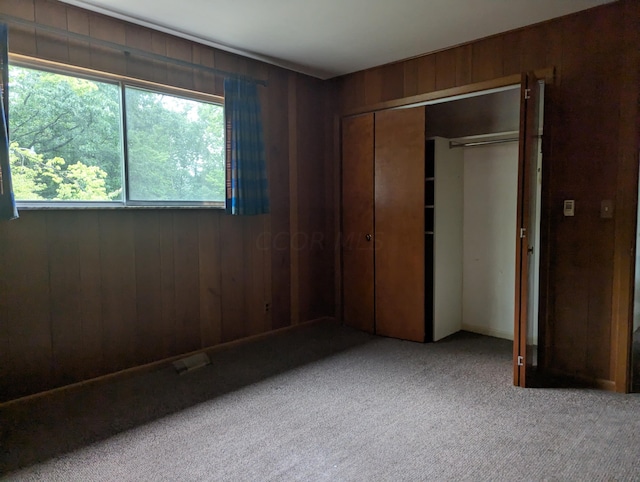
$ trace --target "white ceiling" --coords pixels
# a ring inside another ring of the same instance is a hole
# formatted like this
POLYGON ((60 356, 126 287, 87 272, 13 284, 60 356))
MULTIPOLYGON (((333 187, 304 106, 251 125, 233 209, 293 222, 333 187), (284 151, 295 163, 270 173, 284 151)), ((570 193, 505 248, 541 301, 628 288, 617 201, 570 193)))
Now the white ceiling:
POLYGON ((61 0, 67 3, 130 21, 321 78, 328 78, 426 53, 610 2, 616 0, 322 0, 316 1, 290 0, 61 0))

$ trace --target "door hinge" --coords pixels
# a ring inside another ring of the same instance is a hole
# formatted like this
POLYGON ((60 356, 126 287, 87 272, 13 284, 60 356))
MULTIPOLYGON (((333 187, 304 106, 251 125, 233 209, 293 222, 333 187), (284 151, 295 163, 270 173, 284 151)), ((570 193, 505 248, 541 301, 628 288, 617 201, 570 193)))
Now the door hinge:
POLYGON ((520 228, 520 237, 521 239, 526 237, 526 228, 520 228))
POLYGON ((518 356, 517 359, 517 365, 520 366, 524 366, 524 361, 523 356, 518 356))
POLYGON ((526 100, 530 99, 531 93, 531 89, 525 89, 524 94, 524 99, 526 100))

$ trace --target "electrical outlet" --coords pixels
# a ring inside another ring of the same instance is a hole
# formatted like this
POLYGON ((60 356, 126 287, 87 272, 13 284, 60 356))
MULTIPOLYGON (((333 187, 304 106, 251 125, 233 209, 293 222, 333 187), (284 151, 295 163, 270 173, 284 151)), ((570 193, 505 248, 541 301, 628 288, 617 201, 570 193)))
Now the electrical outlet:
POLYGON ((270 303, 265 303, 264 306, 264 311, 265 313, 269 313, 270 309, 270 303))

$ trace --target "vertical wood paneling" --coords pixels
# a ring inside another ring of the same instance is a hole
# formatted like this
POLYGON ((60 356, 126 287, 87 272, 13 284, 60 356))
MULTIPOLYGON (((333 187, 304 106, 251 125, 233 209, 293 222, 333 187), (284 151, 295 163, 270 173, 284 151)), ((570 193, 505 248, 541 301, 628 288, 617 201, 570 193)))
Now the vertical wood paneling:
POLYGON ((472 69, 471 78, 472 82, 480 82, 496 78, 503 76, 502 55, 502 38, 498 36, 472 43, 472 69))
POLYGON ((456 62, 455 72, 456 78, 456 86, 463 86, 471 83, 472 55, 472 46, 468 44, 455 48, 456 62))
MULTIPOLYGON (((272 259, 273 255, 271 246, 273 219, 273 187, 269 181, 270 214, 266 216, 260 216, 260 224, 255 234, 256 249, 262 254, 261 262, 263 273, 262 287, 263 331, 271 331, 273 326, 273 303, 271 285, 272 287, 272 259)), ((259 89, 263 126, 263 130, 268 179, 272 180, 272 169, 276 162, 272 156, 274 144, 273 134, 275 130, 266 125, 276 126, 279 122, 272 122, 273 111, 271 111, 270 92, 268 88, 259 89)), ((260 77, 269 79, 274 69, 266 68, 260 70, 260 77)))
POLYGON ((298 108, 298 74, 288 74, 288 114, 289 136, 289 188, 290 197, 289 220, 289 230, 287 238, 288 246, 290 253, 290 300, 291 324, 296 326, 300 321, 299 302, 299 254, 296 248, 295 241, 299 233, 298 226, 299 215, 298 180, 298 163, 296 162, 298 158, 298 120, 297 116, 298 108))
POLYGON ((324 175, 324 205, 321 205, 321 212, 317 215, 321 220, 324 216, 324 226, 319 223, 323 240, 321 251, 322 260, 320 269, 323 275, 321 306, 318 311, 318 316, 338 316, 338 300, 340 294, 336 295, 336 279, 339 274, 339 268, 336 269, 336 262, 339 258, 338 251, 338 240, 340 215, 338 210, 340 195, 340 173, 334 159, 339 158, 339 144, 340 140, 339 123, 339 101, 335 80, 324 84, 325 89, 321 103, 323 107, 322 117, 325 121, 323 132, 323 145, 321 149, 324 153, 324 165, 322 171, 324 175))
POLYGON ((341 93, 342 104, 344 109, 353 108, 353 107, 366 104, 365 93, 365 71, 360 71, 343 78, 341 93))
MULTIPOLYGON (((215 51, 214 56, 214 61, 217 68, 227 71, 242 73, 240 70, 241 66, 237 56, 234 55, 227 52, 215 51)), ((220 77, 216 77, 216 93, 223 95, 224 93, 224 78, 220 77)))
POLYGON ((394 63, 385 66, 382 70, 382 88, 381 95, 382 101, 395 99, 403 97, 404 85, 404 67, 403 63, 394 63))
MULTIPOLYGON (((590 134, 594 142, 592 151, 584 153, 586 159, 590 158, 594 166, 591 174, 599 179, 600 186, 590 190, 585 190, 584 196, 594 201, 591 211, 593 215, 592 224, 593 230, 599 232, 599 248, 590 253, 589 317, 587 355, 587 372, 596 378, 608 379, 610 374, 611 324, 601 321, 611 317, 612 290, 615 225, 613 220, 600 218, 600 201, 607 199, 616 200, 616 180, 617 168, 598 161, 605 159, 617 160, 619 155, 619 125, 620 107, 606 110, 617 115, 601 122, 599 128, 590 134), (603 287, 602 279, 608 280, 603 287)), ((601 116, 606 117, 603 108, 609 99, 621 90, 622 67, 620 55, 604 54, 600 63, 608 73, 595 73, 591 87, 592 91, 587 94, 591 101, 584 109, 592 112, 601 112, 601 116)), ((582 143, 587 147, 588 141, 582 143)))
POLYGON ((200 312, 199 259, 198 224, 198 215, 195 211, 188 212, 175 212, 173 217, 174 239, 174 269, 176 313, 176 348, 179 353, 183 353, 195 350, 200 347, 200 312))
POLYGON ((134 229, 136 285, 136 305, 137 319, 135 336, 136 358, 136 363, 148 363, 154 359, 156 347, 161 345, 161 333, 155 328, 162 318, 162 305, 161 254, 159 216, 157 212, 141 212, 136 218, 134 229))
POLYGON ((370 69, 365 71, 364 76, 364 84, 365 102, 368 104, 373 104, 381 102, 383 99, 383 90, 382 67, 370 69))
POLYGON ((245 280, 245 316, 247 320, 247 334, 250 336, 265 332, 265 326, 266 314, 264 294, 264 280, 265 278, 263 258, 266 253, 259 246, 260 237, 263 227, 263 218, 266 216, 250 216, 245 219, 243 230, 243 252, 246 258, 244 265, 243 279, 245 280))
MULTIPOLYGON (((167 44, 167 56, 169 57, 188 62, 192 62, 192 43, 186 40, 180 39, 174 39, 173 41, 167 44)), ((169 71, 168 78, 168 82, 172 85, 176 85, 183 88, 190 89, 194 89, 193 80, 193 69, 182 67, 174 67, 169 71)))
POLYGON ((137 320, 134 231, 134 221, 133 214, 128 212, 106 212, 100 214, 100 238, 102 303, 103 322, 102 326, 104 365, 107 372, 116 371, 135 365, 136 353, 136 327, 132 320, 137 320))
POLYGON ((559 160, 553 167, 557 183, 562 182, 555 204, 560 207, 563 199, 574 199, 581 208, 580 216, 572 224, 561 217, 551 228, 556 234, 555 260, 551 268, 551 278, 567 280, 566 284, 555 286, 552 332, 554 360, 558 367, 568 372, 601 379, 608 379, 610 371, 611 331, 611 313, 614 225, 610 220, 600 219, 600 200, 615 199, 616 171, 615 162, 602 162, 618 158, 619 105, 610 103, 607 99, 620 89, 621 57, 610 41, 594 42, 588 50, 590 62, 601 67, 590 71, 587 77, 582 70, 584 65, 585 40, 583 35, 576 34, 596 27, 601 21, 600 14, 596 20, 591 16, 574 16, 562 20, 562 81, 557 105, 558 113, 555 120, 562 123, 565 134, 554 138, 554 158, 559 160), (576 232, 592 232, 587 244, 576 232), (598 118, 598 123, 584 122, 587 118, 598 118), (610 50, 602 50, 607 43, 610 50))
MULTIPOLYGON (((204 71, 194 71, 194 78, 193 85, 195 90, 202 92, 216 93, 216 76, 212 73, 204 71)), ((213 49, 197 44, 193 44, 192 49, 192 54, 193 62, 208 67, 215 67, 214 54, 213 49)))
MULTIPOLYGON (((69 52, 68 47, 68 43, 66 38, 36 30, 36 38, 38 57, 63 61, 68 61, 69 52)), ((37 1, 35 5, 35 21, 41 24, 62 29, 67 29, 67 14, 65 5, 57 3, 37 1)))
POLYGON ((78 379, 80 366, 76 365, 81 358, 82 344, 77 343, 77 333, 82 332, 82 317, 80 303, 81 284, 79 250, 77 232, 80 228, 77 224, 77 217, 70 213, 65 212, 59 213, 55 212, 46 216, 49 267, 48 265, 51 300, 50 314, 51 318, 51 335, 53 354, 52 364, 53 368, 53 374, 56 384, 66 384, 78 379))
POLYGON ((161 305, 162 313, 159 328, 159 334, 161 338, 161 344, 158 348, 158 354, 163 357, 171 356, 178 353, 175 331, 177 325, 176 318, 176 308, 175 289, 176 281, 175 277, 174 248, 174 217, 172 211, 163 211, 159 212, 160 222, 159 232, 160 252, 161 284, 161 305))
POLYGON ((221 239, 221 290, 223 302, 222 309, 222 341, 226 342, 238 339, 248 335, 247 321, 245 315, 245 290, 247 284, 244 279, 244 268, 245 258, 243 237, 245 218, 240 216, 222 215, 220 219, 220 230, 225 234, 221 239))
MULTIPOLYGON (((10 25, 9 29, 10 43, 10 48, 12 52, 28 55, 36 55, 36 40, 35 29, 31 28, 10 25)), ((7 0, 0 2, 0 13, 8 14, 20 18, 31 21, 35 21, 35 0, 7 0)))
MULTIPOLYGON (((124 23, 118 21, 101 15, 91 14, 89 18, 90 37, 116 43, 126 46, 126 35, 124 23)), ((118 74, 126 74, 127 68, 126 58, 124 53, 103 47, 92 47, 92 53, 91 58, 92 63, 91 67, 97 70, 118 74)))
POLYGON ((419 58, 418 71, 418 87, 419 93, 425 93, 433 91, 436 89, 436 54, 428 55, 419 58))
POLYGON ((8 264, 10 261, 7 257, 6 249, 4 249, 7 245, 7 230, 0 227, 0 387, 6 387, 5 390, 9 388, 12 381, 10 377, 13 371, 13 361, 10 352, 11 342, 9 336, 9 325, 10 327, 9 311, 10 301, 7 295, 9 288, 10 280, 7 275, 8 271, 8 264))
MULTIPOLYGON (((151 42, 152 46, 151 49, 152 53, 167 56, 167 35, 157 31, 153 31, 151 35, 151 42)), ((168 71, 169 69, 166 63, 158 61, 153 61, 154 69, 154 81, 161 83, 168 83, 168 71)))
MULTIPOLYGON (((526 29, 520 31, 520 43, 523 47, 520 51, 520 71, 526 71, 553 66, 562 68, 562 42, 563 30, 562 23, 566 20, 557 20, 549 23, 541 25, 536 28, 526 29)), ((508 48, 504 42, 502 48, 508 48)), ((507 63, 504 67, 508 67, 507 63)))
MULTIPOLYGON (((298 162, 296 168, 295 192, 297 211, 296 228, 292 233, 292 250, 297 262, 297 280, 291 282, 296 284, 297 296, 297 312, 298 322, 307 319, 312 302, 312 295, 308 280, 313 272, 310 248, 310 238, 313 228, 313 197, 318 195, 317 190, 318 183, 322 180, 317 178, 315 186, 310 188, 306 181, 315 171, 316 166, 306 162, 298 162), (312 195, 307 197, 301 194, 303 189, 312 189, 312 195)), ((315 148, 317 137, 316 132, 312 131, 309 120, 304 116, 304 112, 313 112, 312 116, 316 114, 316 107, 310 96, 309 87, 300 81, 301 79, 297 76, 295 112, 296 132, 297 137, 296 146, 296 154, 299 159, 307 159, 315 148)), ((377 95, 382 95, 382 71, 378 71, 376 77, 379 81, 380 90, 377 95)))
MULTIPOLYGON (((91 55, 88 42, 77 40, 68 41, 69 52, 68 57, 69 63, 73 65, 91 65, 91 55)), ((79 9, 69 8, 67 11, 67 27, 70 32, 86 35, 90 35, 89 24, 89 14, 79 9)))
MULTIPOLYGON (((633 379, 637 380, 639 373, 632 373, 630 381, 627 363, 630 356, 633 335, 632 331, 634 311, 633 293, 634 289, 634 256, 626 248, 634 243, 638 194, 637 182, 639 166, 636 152, 620 149, 616 199, 617 213, 615 220, 615 239, 613 272, 612 329, 611 369, 610 378, 616 381, 616 390, 622 392, 627 390, 633 379)), ((638 134, 640 126, 640 111, 637 107, 640 99, 640 93, 637 86, 640 85, 640 52, 637 47, 640 42, 640 3, 627 1, 624 12, 624 50, 626 54, 623 61, 620 94, 620 122, 619 145, 638 143, 638 134)), ((636 257, 639 249, 636 245, 636 257)))
POLYGON ((325 220, 330 216, 326 209, 327 204, 327 192, 325 181, 330 173, 325 170, 324 156, 317 155, 327 149, 324 138, 325 124, 319 125, 313 119, 325 119, 324 109, 327 101, 319 94, 320 81, 299 82, 297 87, 296 130, 298 138, 297 147, 297 154, 300 161, 297 168, 297 186, 298 212, 297 229, 292 232, 292 248, 298 259, 298 294, 299 316, 301 320, 315 319, 333 310, 333 303, 326 303, 327 293, 332 291, 332 284, 328 278, 333 278, 331 266, 332 241, 328 239, 329 231, 325 220))
POLYGON ((35 0, 4 0, 0 4, 0 13, 5 13, 20 18, 33 21, 35 18, 35 0))
POLYGON ((502 42, 502 67, 503 75, 519 74, 524 70, 521 68, 522 44, 522 30, 518 30, 516 31, 507 33, 501 36, 502 42))
POLYGON ((290 222, 289 211, 290 207, 289 136, 289 114, 288 77, 285 72, 274 67, 270 71, 265 125, 267 142, 267 156, 269 172, 270 204, 270 231, 262 240, 262 244, 271 251, 271 307, 272 327, 277 329, 291 324, 291 254, 289 242, 290 222), (286 116, 286 123, 282 120, 286 116))
POLYGON ((419 94, 419 58, 408 60, 402 63, 404 71, 403 74, 403 96, 407 97, 419 94))
MULTIPOLYGON (((126 25, 125 32, 126 45, 132 48, 147 51, 152 51, 153 46, 152 41, 152 31, 135 25, 126 25)), ((141 79, 152 80, 153 76, 154 62, 135 56, 127 56, 126 61, 127 64, 126 68, 128 76, 141 79)))
POLYGON ((397 65, 404 65, 404 96, 406 97, 429 92, 434 91, 436 86, 436 54, 422 56, 408 60, 397 65))
POLYGON ((456 54, 454 50, 445 50, 435 54, 435 90, 441 90, 450 88, 456 86, 456 54))
POLYGON ((1 294, 9 301, 6 310, 7 335, 9 341, 8 354, 10 358, 8 380, 8 386, 0 392, 4 398, 11 398, 55 386, 52 370, 52 344, 50 303, 49 258, 47 243, 42 241, 47 238, 46 217, 33 213, 22 214, 19 222, 3 222, 5 246, 3 248, 5 261, 4 270, 0 275, 5 279, 6 290, 1 294))
POLYGON ((86 379, 97 376, 105 372, 103 365, 102 329, 102 299, 100 245, 100 225, 98 217, 92 212, 84 212, 76 216, 76 229, 75 234, 77 241, 80 272, 79 277, 80 281, 79 302, 82 324, 80 333, 75 333, 76 337, 81 336, 82 343, 76 343, 82 347, 78 365, 78 379, 86 379))
POLYGON ((200 314, 200 324, 201 346, 206 347, 215 345, 221 342, 222 312, 221 282, 220 271, 220 227, 219 220, 221 213, 209 211, 201 211, 198 216, 199 264, 200 314))
POLYGON ((11 51, 20 54, 33 56, 37 55, 37 51, 35 29, 18 26, 9 26, 10 46, 11 51))
POLYGON ((256 247, 262 254, 263 278, 262 294, 263 300, 267 305, 264 305, 265 312, 263 316, 264 320, 264 332, 273 330, 273 311, 272 278, 273 269, 272 266, 272 250, 271 245, 265 242, 266 239, 271 239, 271 216, 263 216, 261 226, 256 236, 256 247))
POLYGON ((563 49, 566 54, 576 53, 574 49, 577 44, 581 45, 583 54, 574 56, 563 55, 563 63, 567 61, 575 62, 581 57, 586 55, 590 56, 607 52, 614 53, 622 53, 616 49, 622 47, 624 22, 622 11, 622 6, 615 8, 602 8, 597 11, 587 12, 586 14, 569 16, 557 21, 563 30, 563 49), (593 35, 594 31, 601 35, 593 35))

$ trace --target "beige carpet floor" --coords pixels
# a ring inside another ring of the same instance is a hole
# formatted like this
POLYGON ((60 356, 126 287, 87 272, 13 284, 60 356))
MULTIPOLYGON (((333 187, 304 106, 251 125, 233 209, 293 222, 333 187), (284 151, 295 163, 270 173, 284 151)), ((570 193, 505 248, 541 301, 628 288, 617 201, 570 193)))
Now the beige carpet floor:
POLYGON ((205 481, 272 481, 525 480, 640 480, 640 397, 585 389, 521 389, 511 386, 511 344, 507 341, 462 332, 435 344, 420 344, 375 337, 333 324, 320 324, 246 345, 216 351, 210 366, 179 376, 169 367, 100 385, 91 385, 0 409, 0 472, 6 480, 86 481, 205 481))

